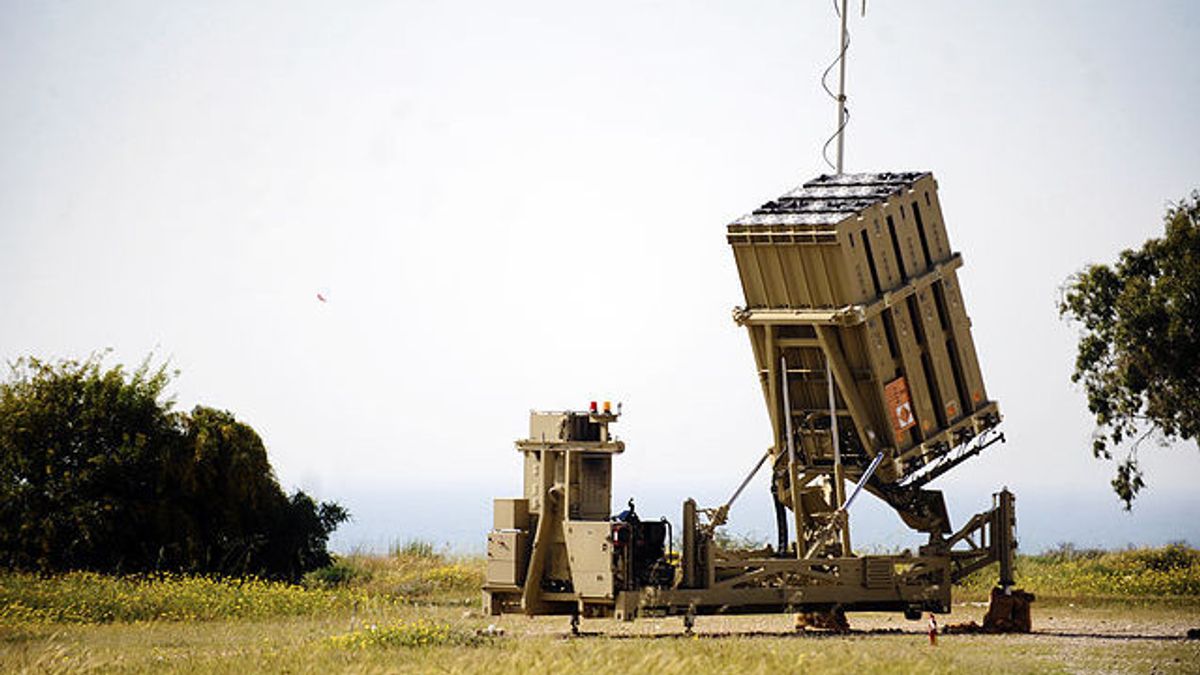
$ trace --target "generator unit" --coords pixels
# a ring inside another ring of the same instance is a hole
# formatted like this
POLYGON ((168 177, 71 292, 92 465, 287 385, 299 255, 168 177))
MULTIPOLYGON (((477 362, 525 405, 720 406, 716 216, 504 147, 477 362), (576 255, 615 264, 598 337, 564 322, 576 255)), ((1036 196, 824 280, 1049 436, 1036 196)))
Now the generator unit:
POLYGON ((1028 628, 1028 595, 1014 589, 1015 499, 1005 488, 994 494, 991 507, 954 530, 941 493, 925 485, 1005 437, 997 431, 1001 412, 985 388, 957 275, 964 260, 950 246, 933 176, 927 172, 822 175, 728 224, 726 238, 733 252, 746 301, 732 315, 748 332, 775 439, 770 449, 745 455, 758 463, 725 504, 704 508, 686 499, 679 528, 680 554, 674 555, 670 523, 641 520, 632 507, 611 515, 611 459, 625 447, 608 433, 618 416, 608 404, 580 412, 531 413, 530 438, 516 443, 524 459, 524 497, 495 501, 495 529, 489 534, 485 608, 489 612, 559 613, 631 619, 640 614, 795 611, 843 616, 845 611, 900 611, 912 619, 924 611, 949 612, 952 583, 993 562, 999 562, 999 591, 1009 614, 998 624, 1028 628), (771 495, 776 507, 776 544, 760 550, 726 550, 714 536, 752 476, 765 465, 771 473, 771 495), (918 551, 893 555, 855 555, 850 536, 848 510, 863 490, 888 503, 908 526, 928 537, 918 551))
POLYGON ((641 521, 631 499, 627 509, 610 518, 612 457, 624 451, 624 443, 611 437, 608 426, 620 417, 606 402, 602 411, 593 403, 588 411, 530 412, 530 437, 515 444, 524 457, 524 497, 494 500, 494 529, 488 534, 486 580, 484 588, 485 609, 492 614, 516 610, 532 614, 555 613, 581 613, 588 616, 612 614, 618 595, 653 587, 669 587, 674 583, 675 568, 670 561, 671 531, 669 521, 641 521))

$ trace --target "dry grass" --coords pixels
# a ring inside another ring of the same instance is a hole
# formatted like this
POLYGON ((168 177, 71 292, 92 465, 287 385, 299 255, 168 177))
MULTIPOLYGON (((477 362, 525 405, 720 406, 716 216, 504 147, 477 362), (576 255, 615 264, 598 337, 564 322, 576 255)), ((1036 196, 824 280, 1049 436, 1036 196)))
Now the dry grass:
MULTIPOLYGON (((566 617, 480 616, 477 606, 482 561, 443 555, 422 547, 403 547, 388 556, 349 555, 339 561, 340 570, 311 576, 305 587, 257 587, 234 581, 115 579, 101 577, 42 579, 13 575, 0 578, 0 608, 41 603, 41 613, 30 619, 11 611, 0 624, 0 672, 362 672, 595 672, 599 673, 796 672, 946 673, 1073 672, 1193 672, 1200 661, 1200 642, 1180 639, 1187 628, 1200 625, 1200 598, 1182 595, 1182 602, 1157 603, 1142 596, 1135 602, 1073 607, 1069 601, 1036 604, 1034 636, 942 636, 937 647, 930 647, 922 626, 892 615, 851 615, 852 624, 863 632, 846 636, 795 634, 789 616, 699 617, 696 637, 685 637, 678 618, 640 620, 630 625, 601 619, 584 620, 585 637, 569 639, 566 617), (81 597, 110 597, 110 610, 95 620, 81 619, 62 609, 77 606, 81 597), (115 610, 112 605, 132 607, 159 593, 158 607, 223 607, 195 617, 169 611, 115 610), (501 637, 479 635, 491 623, 505 630, 501 637), (241 604, 227 600, 242 592, 241 604)), ((1070 560, 1022 560, 1023 570, 1079 569, 1082 576, 1099 573, 1076 556, 1070 560)), ((1124 571, 1161 568, 1169 556, 1126 552, 1116 554, 1124 571)), ((967 602, 942 623, 980 619, 984 608, 967 602)), ((1027 585, 1050 583, 1032 574, 1027 585)), ((1089 585, 1063 583, 1084 593, 1089 585)))
MULTIPOLYGON (((1173 544, 1157 548, 1133 548, 1116 551, 1080 549, 1067 545, 1037 555, 1017 556, 1015 575, 1020 586, 1046 601, 1089 602, 1107 601, 1194 604, 1200 603, 1200 552, 1183 544, 1173 544)), ((963 597, 984 598, 995 581, 995 569, 986 568, 966 579, 962 585, 963 597)))
POLYGON ((386 556, 355 554, 339 558, 338 563, 351 571, 346 586, 373 596, 383 596, 418 602, 435 602, 439 604, 473 605, 479 601, 479 590, 483 583, 483 560, 479 557, 461 557, 420 551, 412 552, 401 550, 386 556))
POLYGON ((282 616, 309 616, 347 609, 372 601, 365 592, 349 588, 329 589, 308 589, 295 585, 252 578, 222 579, 168 575, 115 577, 85 572, 76 572, 48 578, 27 574, 0 574, 0 625, 127 622, 155 620, 162 621, 204 621, 220 619, 249 619, 282 616))
MULTIPOLYGON (((585 638, 568 638, 566 617, 505 617, 497 622, 507 631, 501 638, 477 639, 474 633, 496 619, 466 615, 459 608, 398 606, 368 618, 346 614, 314 618, 281 618, 268 621, 156 622, 93 625, 35 626, 22 634, 0 632, 0 672, 80 672, 92 670, 123 672, 466 672, 471 673, 566 672, 686 674, 701 672, 773 673, 788 672, 950 673, 1095 672, 1193 672, 1200 659, 1200 642, 1176 639, 1189 614, 1143 610, 1124 616, 1080 609, 1080 618, 1060 615, 1037 636, 944 636, 931 648, 919 625, 888 616, 854 616, 855 625, 867 629, 902 631, 845 636, 799 635, 789 632, 790 617, 699 617, 696 637, 684 636, 678 619, 617 624, 609 620, 584 620, 585 638), (382 640, 346 638, 371 633, 369 621, 385 627, 409 626, 382 640)), ((979 608, 961 606, 949 620, 978 619, 979 608)))

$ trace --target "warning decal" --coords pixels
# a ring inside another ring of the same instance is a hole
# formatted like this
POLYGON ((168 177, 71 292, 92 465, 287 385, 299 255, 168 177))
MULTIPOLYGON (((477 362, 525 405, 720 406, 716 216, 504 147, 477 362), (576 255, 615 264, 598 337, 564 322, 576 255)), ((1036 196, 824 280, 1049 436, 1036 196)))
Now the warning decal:
POLYGON ((916 421, 906 382, 904 377, 900 377, 885 385, 885 395, 894 431, 898 434, 916 425, 916 421))

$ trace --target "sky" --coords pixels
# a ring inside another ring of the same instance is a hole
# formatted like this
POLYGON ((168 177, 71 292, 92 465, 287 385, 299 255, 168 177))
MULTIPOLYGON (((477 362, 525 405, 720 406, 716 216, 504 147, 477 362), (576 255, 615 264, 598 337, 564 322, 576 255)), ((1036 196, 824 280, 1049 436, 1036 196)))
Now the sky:
MULTIPOLYGON (((490 499, 520 493, 520 462, 511 442, 527 433, 529 409, 583 408, 591 400, 620 400, 626 453, 616 460, 614 499, 635 496, 641 512, 676 517, 685 497, 716 505, 729 495, 772 438, 746 334, 729 317, 742 294, 723 229, 729 221, 828 169, 820 155, 836 115, 818 80, 837 50, 837 18, 827 2, 512 2, 1 2, 0 21, 0 357, 80 358, 110 348, 109 363, 167 362, 182 372, 171 388, 181 410, 202 404, 230 410, 261 433, 282 486, 346 504, 356 518, 333 539, 341 551, 419 537, 477 550, 490 523, 490 499)), ((1090 457, 1091 422, 1081 389, 1070 382, 1078 330, 1056 316, 1060 287, 1072 273, 1161 233, 1164 209, 1200 185, 1200 5, 1192 2, 875 2, 849 16, 847 171, 933 171, 952 246, 964 256, 960 278, 988 391, 1001 404, 1007 441, 938 480, 959 525, 1003 485, 1016 492, 1022 546, 1200 543, 1200 454, 1195 443, 1142 450, 1149 487, 1126 514, 1107 485, 1115 466, 1090 457)), ((911 540, 896 516, 866 498, 857 504, 855 545, 893 547, 911 540)), ((758 480, 733 511, 733 529, 768 533, 773 523, 764 480, 758 480)))

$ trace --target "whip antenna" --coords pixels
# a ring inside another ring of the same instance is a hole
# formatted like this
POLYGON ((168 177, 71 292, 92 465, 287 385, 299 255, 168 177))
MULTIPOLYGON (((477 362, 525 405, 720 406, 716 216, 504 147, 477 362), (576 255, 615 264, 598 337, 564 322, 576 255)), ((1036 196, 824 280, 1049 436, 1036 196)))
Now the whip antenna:
MULTIPOLYGON (((834 134, 826 141, 822 148, 823 160, 839 175, 843 173, 844 159, 844 145, 845 129, 849 120, 849 110, 846 105, 845 85, 846 59, 849 43, 849 35, 847 27, 847 10, 848 0, 834 0, 834 9, 840 19, 839 50, 837 57, 824 71, 821 78, 821 86, 830 97, 837 102, 837 121, 834 134), (827 86, 827 78, 834 66, 838 66, 838 90, 836 94, 827 86), (836 140, 836 163, 830 161, 828 155, 828 146, 836 140)), ((866 0, 863 0, 861 12, 865 16, 866 0)))

